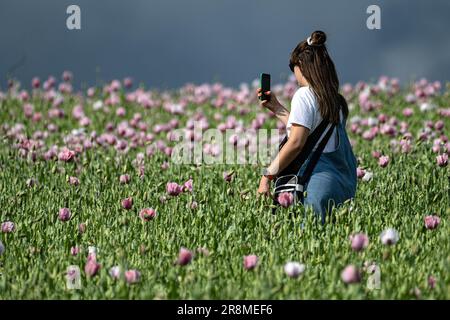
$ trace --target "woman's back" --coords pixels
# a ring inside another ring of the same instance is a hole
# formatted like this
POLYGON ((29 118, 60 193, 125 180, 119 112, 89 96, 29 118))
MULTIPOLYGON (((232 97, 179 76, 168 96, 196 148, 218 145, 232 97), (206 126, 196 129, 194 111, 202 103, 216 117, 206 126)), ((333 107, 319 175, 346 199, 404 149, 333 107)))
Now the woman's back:
MULTIPOLYGON (((286 128, 289 137, 290 129, 293 123, 299 124, 310 129, 310 134, 319 125, 322 120, 322 117, 319 110, 317 100, 313 92, 309 86, 299 87, 292 98, 290 114, 286 128)), ((333 152, 337 149, 338 141, 337 128, 335 128, 330 138, 323 151, 323 153, 333 152)), ((344 116, 341 109, 340 114, 340 120, 343 121, 344 116)))

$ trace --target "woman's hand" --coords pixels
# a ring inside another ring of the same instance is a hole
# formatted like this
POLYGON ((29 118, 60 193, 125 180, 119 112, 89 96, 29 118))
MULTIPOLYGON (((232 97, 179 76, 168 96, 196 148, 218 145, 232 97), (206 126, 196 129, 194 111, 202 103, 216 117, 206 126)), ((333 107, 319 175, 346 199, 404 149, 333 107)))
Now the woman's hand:
MULTIPOLYGON (((264 100, 260 101, 260 105, 263 107, 268 109, 274 113, 278 119, 284 123, 286 126, 288 119, 289 115, 289 111, 279 102, 275 95, 275 94, 270 91, 266 91, 265 94, 270 97, 269 98, 268 100, 264 100)), ((262 88, 258 88, 256 91, 258 98, 262 95, 262 88)))
POLYGON ((267 177, 263 176, 262 177, 260 181, 259 187, 257 191, 259 195, 270 196, 271 196, 270 191, 270 181, 267 177))
MULTIPOLYGON (((275 113, 281 109, 284 108, 281 104, 276 97, 274 93, 271 93, 271 91, 266 91, 265 93, 269 98, 268 100, 264 100, 260 101, 260 105, 266 108, 275 113)), ((256 92, 257 92, 258 99, 262 94, 262 88, 258 88, 256 92)))

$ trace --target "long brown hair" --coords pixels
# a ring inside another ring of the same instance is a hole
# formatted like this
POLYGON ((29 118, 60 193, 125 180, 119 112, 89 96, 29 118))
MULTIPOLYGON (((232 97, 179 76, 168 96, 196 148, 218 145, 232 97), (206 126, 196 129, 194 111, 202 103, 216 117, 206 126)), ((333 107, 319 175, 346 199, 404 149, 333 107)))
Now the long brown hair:
POLYGON ((326 34, 322 31, 314 31, 308 39, 300 42, 291 53, 290 58, 290 66, 292 71, 295 65, 297 65, 308 82, 317 99, 319 108, 322 118, 327 120, 332 123, 338 124, 340 119, 339 112, 341 106, 343 115, 346 119, 349 112, 347 103, 345 99, 339 92, 339 81, 334 64, 328 53, 325 43, 326 39, 326 34))

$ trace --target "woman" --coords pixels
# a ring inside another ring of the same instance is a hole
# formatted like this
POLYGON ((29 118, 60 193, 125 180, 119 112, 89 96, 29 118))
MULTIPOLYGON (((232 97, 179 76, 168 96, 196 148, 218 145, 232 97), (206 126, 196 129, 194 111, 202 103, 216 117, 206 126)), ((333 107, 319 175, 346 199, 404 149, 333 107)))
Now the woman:
MULTIPOLYGON (((308 39, 299 43, 291 53, 289 65, 300 87, 295 93, 292 99, 290 112, 278 101, 275 95, 269 91, 265 93, 270 98, 259 103, 273 112, 286 126, 288 140, 262 176, 258 190, 259 194, 270 195, 270 181, 293 161, 301 151, 309 135, 320 123, 324 119, 336 124, 334 131, 329 139, 305 189, 307 193, 303 203, 305 207, 310 206, 321 218, 323 224, 327 213, 331 212, 332 207, 354 197, 356 190, 357 179, 356 172, 357 163, 345 129, 347 117, 349 113, 347 104, 343 96, 339 94, 339 82, 335 68, 325 46, 326 36, 323 31, 315 31, 308 39)), ((261 96, 261 88, 257 88, 257 95, 261 96)), ((304 170, 307 160, 300 170, 301 174, 304 170)))

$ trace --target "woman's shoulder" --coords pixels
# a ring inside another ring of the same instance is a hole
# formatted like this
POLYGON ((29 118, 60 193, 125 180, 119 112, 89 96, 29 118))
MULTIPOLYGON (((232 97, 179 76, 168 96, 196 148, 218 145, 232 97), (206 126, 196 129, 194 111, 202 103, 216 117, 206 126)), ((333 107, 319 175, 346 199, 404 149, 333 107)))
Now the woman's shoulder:
POLYGON ((294 94, 293 96, 293 100, 303 100, 306 102, 313 104, 315 103, 315 96, 313 92, 309 86, 303 86, 299 88, 298 88, 294 94))
POLYGON ((314 111, 315 111, 316 105, 316 100, 313 92, 310 88, 309 86, 304 86, 297 89, 293 96, 292 101, 293 104, 303 105, 314 111))
POLYGON ((295 92, 293 97, 299 98, 300 97, 309 97, 314 96, 312 91, 309 86, 301 86, 303 87, 299 87, 295 92))

